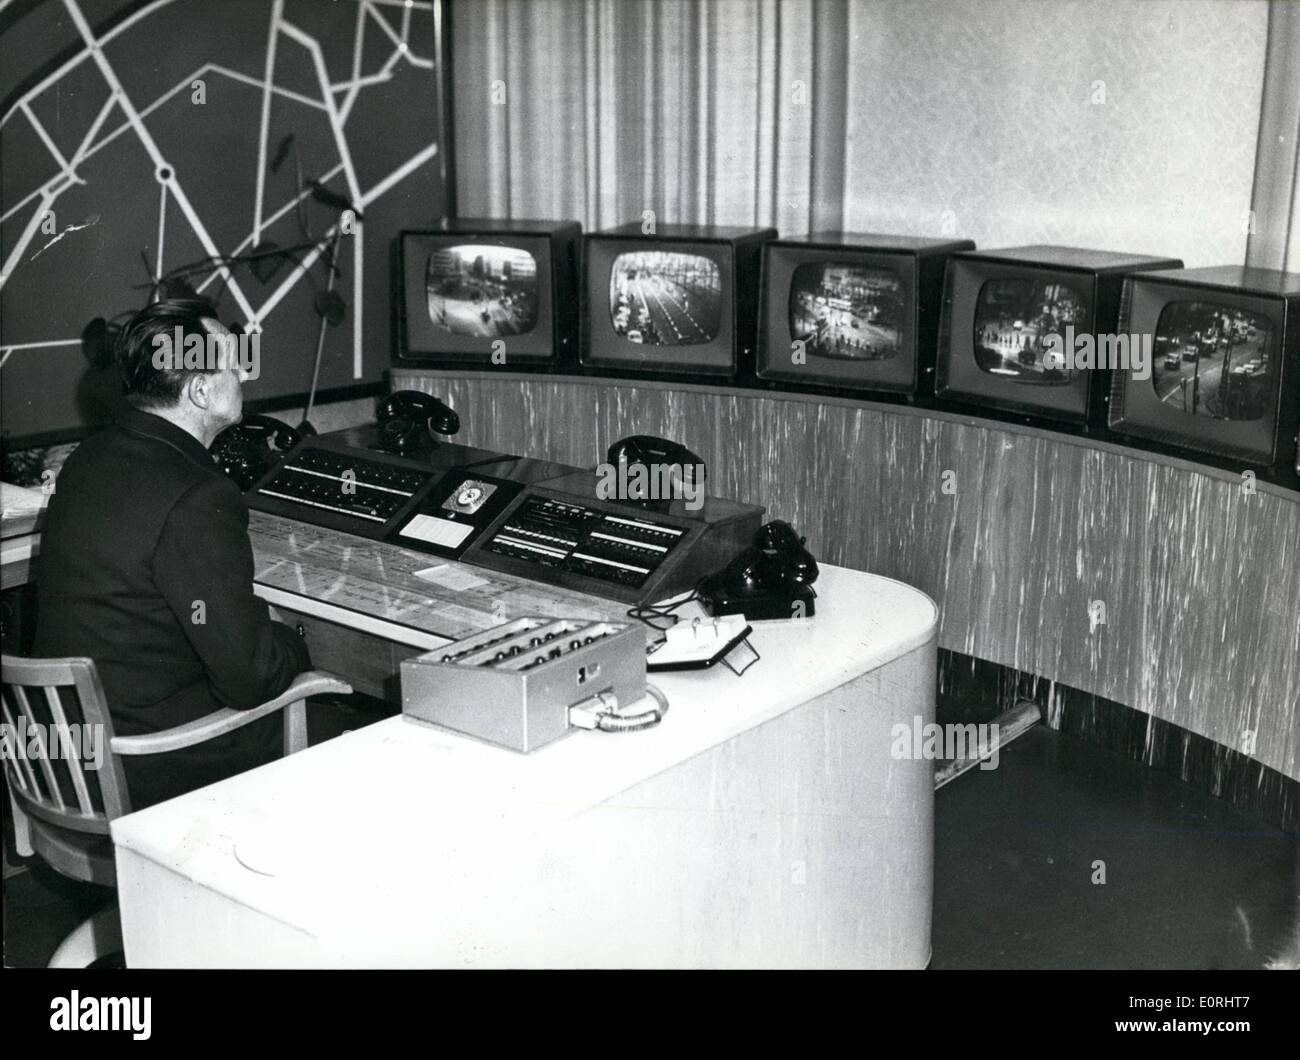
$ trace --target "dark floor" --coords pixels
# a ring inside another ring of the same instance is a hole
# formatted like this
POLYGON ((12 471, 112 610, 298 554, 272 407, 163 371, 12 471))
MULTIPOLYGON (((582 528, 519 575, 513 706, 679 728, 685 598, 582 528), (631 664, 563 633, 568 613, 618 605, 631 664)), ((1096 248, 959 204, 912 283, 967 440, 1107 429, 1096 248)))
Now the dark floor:
MULTIPOLYGON (((1260 968, 1288 952, 1293 965, 1300 957, 1300 842, 1215 798, 1197 793, 1179 780, 1039 725, 1003 751, 997 770, 971 770, 936 794, 936 870, 932 968, 1260 968)), ((4 882, 4 963, 12 967, 44 964, 62 936, 107 899, 105 892, 71 883, 32 860, 29 870, 4 882)), ((313 725, 313 742, 376 716, 337 711, 313 725)))
POLYGON ((932 968, 1259 969, 1271 963, 1300 967, 1300 841, 1162 772, 1038 725, 1003 751, 997 770, 968 772, 936 793, 936 865, 932 968))

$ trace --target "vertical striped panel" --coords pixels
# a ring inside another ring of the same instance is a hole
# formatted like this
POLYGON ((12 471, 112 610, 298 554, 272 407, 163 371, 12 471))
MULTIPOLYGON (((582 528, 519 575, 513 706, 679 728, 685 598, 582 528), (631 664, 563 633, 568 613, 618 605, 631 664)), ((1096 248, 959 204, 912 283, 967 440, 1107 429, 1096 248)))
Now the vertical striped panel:
POLYGON ((681 441, 708 461, 710 493, 767 505, 769 518, 787 518, 806 536, 819 559, 895 577, 930 593, 942 608, 940 646, 1054 680, 1117 701, 1239 750, 1249 750, 1247 732, 1255 733, 1254 758, 1296 780, 1300 773, 1300 495, 1270 488, 1246 496, 1232 475, 1060 435, 887 406, 637 382, 397 371, 393 385, 438 393, 459 410, 463 442, 588 466, 598 463, 610 442, 631 433, 650 433, 681 441), (1095 601, 1105 608, 1105 623, 1094 622, 1089 606, 1095 601), (956 492, 943 492, 944 472, 951 472, 956 492))

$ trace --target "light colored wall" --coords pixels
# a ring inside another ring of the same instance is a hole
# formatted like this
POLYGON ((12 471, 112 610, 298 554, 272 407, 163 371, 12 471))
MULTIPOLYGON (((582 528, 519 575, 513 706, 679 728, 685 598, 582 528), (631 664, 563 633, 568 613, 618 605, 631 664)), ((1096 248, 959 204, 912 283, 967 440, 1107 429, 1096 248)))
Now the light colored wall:
POLYGON ((959 0, 943 2, 852 3, 847 135, 846 228, 933 234, 948 210, 958 232, 985 247, 1041 242, 1177 256, 1191 266, 1242 262, 1244 258, 1263 77, 1268 15, 1266 3, 1106 0, 1080 2, 959 0))
POLYGON ((666 221, 773 225, 788 236, 818 228, 970 237, 984 248, 1041 242, 1177 256, 1193 266, 1244 262, 1267 45, 1269 6, 1265 0, 639 0, 477 0, 457 6, 453 23, 458 196, 461 216, 573 217, 590 230, 635 219, 647 208, 666 221), (504 103, 493 103, 493 85, 506 92, 504 103))

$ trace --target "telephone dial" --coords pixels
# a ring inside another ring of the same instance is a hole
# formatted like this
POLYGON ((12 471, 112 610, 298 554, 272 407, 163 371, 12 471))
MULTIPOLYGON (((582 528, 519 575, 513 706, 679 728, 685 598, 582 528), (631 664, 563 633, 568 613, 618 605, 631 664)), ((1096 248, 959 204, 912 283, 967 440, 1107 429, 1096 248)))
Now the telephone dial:
MULTIPOLYGON (((681 444, 650 435, 633 435, 615 442, 607 451, 607 463, 619 471, 619 482, 627 482, 630 488, 633 480, 628 477, 628 468, 639 463, 649 469, 657 466, 672 465, 678 468, 676 480, 671 484, 676 492, 679 486, 681 495, 702 495, 706 473, 705 465, 702 459, 681 444)), ((674 497, 638 496, 634 495, 620 496, 623 501, 667 512, 674 497)), ((652 476, 650 482, 658 482, 658 476, 652 476)))
POLYGON ((377 404, 376 417, 379 427, 379 444, 384 451, 400 455, 413 455, 422 445, 437 441, 437 435, 452 436, 460 430, 460 421, 456 412, 438 398, 422 392, 405 390, 395 392, 377 404))
POLYGON ((698 589, 700 599, 711 615, 743 613, 750 620, 810 617, 815 613, 815 591, 812 586, 819 574, 816 560, 805 546, 805 538, 799 536, 789 523, 777 520, 767 523, 758 530, 752 547, 741 553, 724 569, 704 579, 698 589))
POLYGON ((227 428, 215 439, 210 451, 223 472, 236 482, 242 493, 260 479, 291 449, 300 442, 303 436, 312 432, 309 425, 297 429, 267 415, 253 414, 244 417, 241 423, 227 428))

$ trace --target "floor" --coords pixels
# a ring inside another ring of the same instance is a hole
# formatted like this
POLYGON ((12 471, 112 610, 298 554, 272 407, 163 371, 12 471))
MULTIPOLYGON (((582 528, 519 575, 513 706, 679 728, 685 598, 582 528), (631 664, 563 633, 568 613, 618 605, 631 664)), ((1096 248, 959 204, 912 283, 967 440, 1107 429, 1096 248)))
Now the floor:
MULTIPOLYGON (((1300 842, 1222 801, 1195 792, 1181 781, 1039 725, 1002 751, 997 770, 973 769, 936 794, 936 870, 932 968, 1261 968, 1271 962, 1300 964, 1300 842)), ((105 891, 71 883, 33 861, 30 870, 4 881, 4 964, 11 967, 43 965, 63 935, 107 900, 105 891)), ((312 742, 375 719, 375 715, 339 708, 313 725, 312 742)))
POLYGON ((997 770, 971 770, 936 793, 936 867, 932 969, 1230 969, 1300 966, 1300 840, 1168 775, 1039 724, 1002 751, 997 770))

